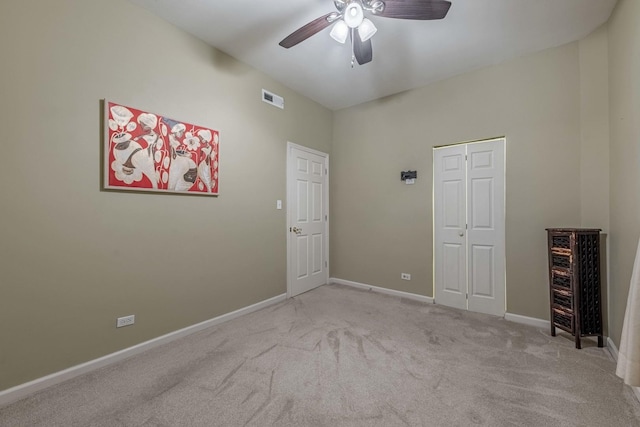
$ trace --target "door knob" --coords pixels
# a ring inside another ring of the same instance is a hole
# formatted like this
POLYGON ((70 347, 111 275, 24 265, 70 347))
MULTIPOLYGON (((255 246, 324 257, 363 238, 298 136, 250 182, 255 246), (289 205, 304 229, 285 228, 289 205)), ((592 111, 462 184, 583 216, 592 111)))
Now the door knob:
POLYGON ((459 234, 460 237, 463 237, 464 236, 464 232, 460 231, 459 234))
POLYGON ((300 235, 302 233, 302 229, 297 227, 294 227, 290 230, 293 232, 298 235, 300 235))

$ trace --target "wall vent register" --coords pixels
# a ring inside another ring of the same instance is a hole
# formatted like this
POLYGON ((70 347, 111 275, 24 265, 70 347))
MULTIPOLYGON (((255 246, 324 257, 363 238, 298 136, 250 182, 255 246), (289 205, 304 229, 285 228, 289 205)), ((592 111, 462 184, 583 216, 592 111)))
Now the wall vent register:
POLYGON ((267 103, 277 107, 281 109, 284 109, 284 98, 268 91, 264 89, 262 89, 262 100, 267 103))

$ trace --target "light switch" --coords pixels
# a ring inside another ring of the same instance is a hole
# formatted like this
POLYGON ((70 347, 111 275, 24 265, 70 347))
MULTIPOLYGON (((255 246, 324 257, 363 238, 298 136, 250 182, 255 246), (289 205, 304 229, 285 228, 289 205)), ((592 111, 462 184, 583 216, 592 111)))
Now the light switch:
POLYGON ((278 210, 281 210, 282 208, 282 200, 277 200, 276 206, 278 210))
POLYGON ((411 185, 415 184, 415 179, 406 179, 405 182, 406 185, 411 185))

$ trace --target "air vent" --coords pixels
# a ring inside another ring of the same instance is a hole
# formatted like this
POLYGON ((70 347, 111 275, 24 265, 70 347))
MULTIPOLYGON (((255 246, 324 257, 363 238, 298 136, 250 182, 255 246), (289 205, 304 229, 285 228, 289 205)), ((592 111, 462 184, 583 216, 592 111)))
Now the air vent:
POLYGON ((262 92, 262 100, 267 103, 277 107, 281 109, 284 109, 284 98, 263 89, 262 92))

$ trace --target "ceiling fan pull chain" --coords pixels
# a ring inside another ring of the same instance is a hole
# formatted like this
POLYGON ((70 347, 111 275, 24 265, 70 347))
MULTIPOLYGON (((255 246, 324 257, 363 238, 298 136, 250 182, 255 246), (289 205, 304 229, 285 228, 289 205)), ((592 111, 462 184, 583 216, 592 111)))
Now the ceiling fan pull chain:
POLYGON ((354 30, 355 29, 351 28, 351 45, 352 51, 351 64, 351 68, 354 68, 356 57, 355 59, 354 44, 355 44, 354 37, 354 30))

